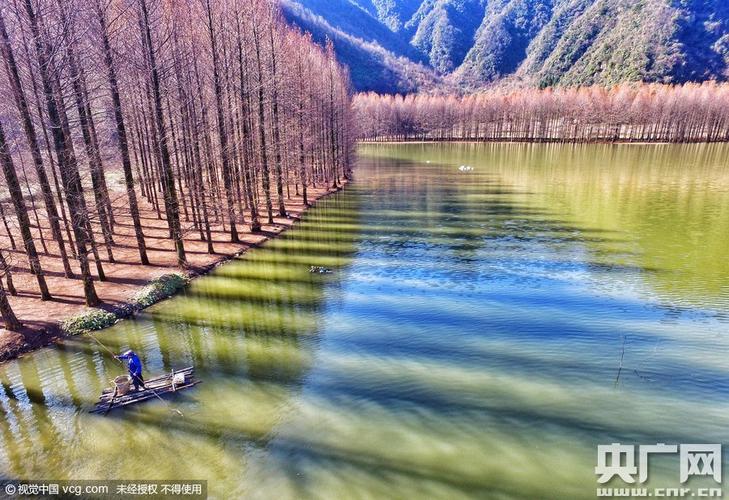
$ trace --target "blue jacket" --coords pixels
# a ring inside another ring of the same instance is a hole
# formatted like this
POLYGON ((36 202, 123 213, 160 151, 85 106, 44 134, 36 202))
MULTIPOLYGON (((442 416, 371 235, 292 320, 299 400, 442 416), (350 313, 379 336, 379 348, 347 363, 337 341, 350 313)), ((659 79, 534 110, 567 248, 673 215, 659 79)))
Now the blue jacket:
POLYGON ((142 363, 136 353, 133 352, 129 354, 124 354, 117 356, 119 359, 128 361, 128 370, 131 375, 138 376, 142 375, 142 363))

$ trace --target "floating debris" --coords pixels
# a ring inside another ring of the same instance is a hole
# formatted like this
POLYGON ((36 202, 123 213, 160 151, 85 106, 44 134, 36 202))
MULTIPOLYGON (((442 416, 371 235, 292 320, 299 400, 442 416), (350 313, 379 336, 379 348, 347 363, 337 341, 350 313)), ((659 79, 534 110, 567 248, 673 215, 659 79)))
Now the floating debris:
POLYGON ((309 270, 310 273, 327 274, 331 274, 332 270, 328 268, 320 266, 311 266, 309 270))

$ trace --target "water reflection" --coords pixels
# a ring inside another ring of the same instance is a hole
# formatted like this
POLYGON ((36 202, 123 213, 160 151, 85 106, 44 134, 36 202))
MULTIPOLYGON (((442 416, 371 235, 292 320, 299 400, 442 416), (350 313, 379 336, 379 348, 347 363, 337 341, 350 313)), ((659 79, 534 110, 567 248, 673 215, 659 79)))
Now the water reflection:
MULTIPOLYGON (((152 374, 193 364, 204 384, 168 400, 185 418, 157 400, 103 417, 86 414, 101 390, 121 369, 92 338, 78 338, 0 367, 0 476, 9 477, 100 478, 207 478, 213 498, 473 497, 484 498, 583 498, 594 495, 595 444, 619 441, 642 443, 729 442, 724 417, 729 412, 727 270, 716 260, 729 216, 726 166, 714 148, 490 145, 363 147, 355 181, 344 193, 320 202, 294 231, 201 279, 180 296, 98 336, 113 352, 134 347, 152 374), (333 268, 332 275, 309 274, 311 265, 333 268), (461 164, 473 165, 473 173, 458 173, 461 164)), ((678 481, 676 463, 669 458, 652 468, 654 486, 673 486, 678 481)))
MULTIPOLYGON (((725 258, 729 231, 729 170, 727 166, 727 148, 723 145, 586 145, 460 144, 456 145, 404 145, 395 149, 371 146, 366 149, 368 155, 395 160, 438 163, 453 166, 472 163, 478 166, 476 174, 494 176, 530 194, 530 202, 524 197, 515 197, 512 201, 545 210, 545 214, 560 214, 568 225, 574 227, 573 235, 586 242, 585 233, 624 234, 613 241, 598 241, 603 245, 588 245, 597 264, 602 266, 633 265, 648 272, 634 283, 639 286, 650 285, 650 291, 673 303, 704 306, 725 310, 729 307, 729 260, 725 258)), ((467 198, 469 202, 478 202, 484 195, 477 191, 467 198)))
MULTIPOLYGON (((161 451, 179 449, 181 458, 183 443, 190 443, 190 435, 216 443, 231 433, 263 446, 287 404, 310 368, 325 304, 325 288, 335 289, 353 254, 358 223, 356 196, 349 196, 312 211, 298 230, 296 241, 287 235, 242 260, 228 264, 211 277, 194 283, 182 296, 156 307, 138 319, 125 322, 99 336, 103 346, 91 337, 72 339, 57 347, 3 366, 0 370, 0 404, 6 417, 0 425, 3 438, 2 477, 30 477, 36 474, 64 478, 83 472, 82 477, 123 477, 122 470, 132 472, 131 477, 166 477, 175 465, 154 463, 161 451), (159 402, 111 415, 102 421, 86 413, 110 379, 122 370, 112 359, 106 348, 117 353, 130 347, 139 353, 149 373, 157 373, 192 364, 207 384, 209 401, 226 401, 214 415, 195 394, 176 396, 173 406, 185 407, 185 419, 172 418, 167 406, 159 402), (140 443, 136 452, 138 465, 127 463, 121 453, 131 445, 125 435, 140 443), (331 275, 321 276, 308 273, 308 265, 325 265, 337 271, 331 275), (339 230, 326 228, 330 216, 350 227, 339 230), (230 395, 246 391, 245 406, 230 395), (162 427, 173 435, 153 436, 153 429, 162 427), (230 425, 234 420, 243 425, 237 428, 230 425), (110 459, 118 468, 108 469, 110 459), (216 387, 216 378, 226 382, 216 387), (248 420, 239 418, 244 411, 248 420)), ((190 477, 199 477, 199 471, 190 467, 190 477)))

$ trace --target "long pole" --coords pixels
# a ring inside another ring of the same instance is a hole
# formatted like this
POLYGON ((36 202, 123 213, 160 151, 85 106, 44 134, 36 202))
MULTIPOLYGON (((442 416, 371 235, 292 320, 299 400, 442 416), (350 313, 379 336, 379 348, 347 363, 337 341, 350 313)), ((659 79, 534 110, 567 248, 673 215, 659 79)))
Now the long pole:
MULTIPOLYGON (((151 391, 157 398, 168 406, 172 410, 179 414, 180 416, 185 417, 180 410, 176 408, 171 406, 171 404, 163 399, 159 395, 154 389, 148 388, 147 390, 151 391)), ((112 351, 94 336, 91 332, 89 335, 101 346, 109 352, 114 357, 112 358, 116 360, 124 366, 124 363, 116 357, 116 354, 112 351)), ((112 403, 116 393, 116 389, 113 397, 112 395, 112 403)), ((111 403, 107 410, 107 414, 111 407, 111 403)))

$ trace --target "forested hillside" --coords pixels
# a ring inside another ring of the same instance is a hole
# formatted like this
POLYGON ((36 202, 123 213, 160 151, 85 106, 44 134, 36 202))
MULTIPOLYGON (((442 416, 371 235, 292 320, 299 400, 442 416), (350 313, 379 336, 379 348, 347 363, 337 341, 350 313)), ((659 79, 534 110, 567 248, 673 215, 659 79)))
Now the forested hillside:
POLYGON ((360 90, 374 90, 382 92, 407 91, 440 83, 471 89, 506 80, 533 86, 603 84, 631 81, 678 83, 690 81, 725 80, 729 72, 729 3, 725 0, 284 0, 284 9, 287 19, 312 32, 317 40, 332 39, 339 59, 351 67, 354 84, 360 90))

